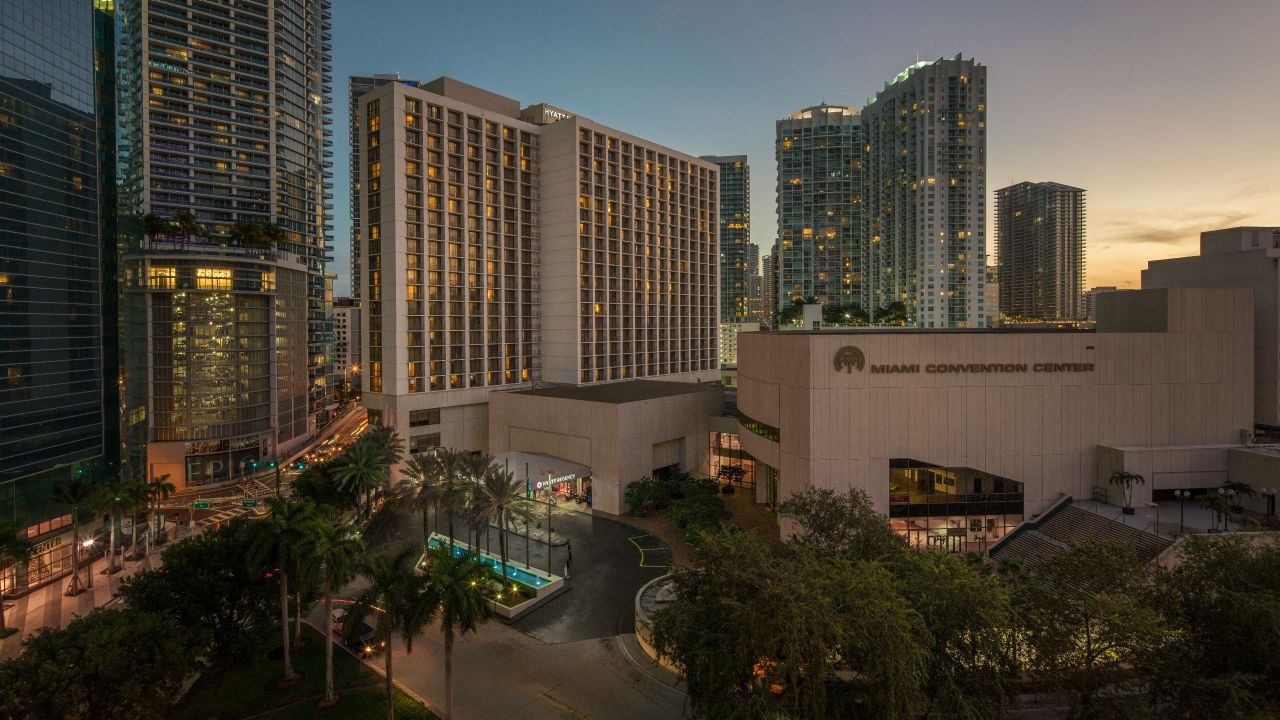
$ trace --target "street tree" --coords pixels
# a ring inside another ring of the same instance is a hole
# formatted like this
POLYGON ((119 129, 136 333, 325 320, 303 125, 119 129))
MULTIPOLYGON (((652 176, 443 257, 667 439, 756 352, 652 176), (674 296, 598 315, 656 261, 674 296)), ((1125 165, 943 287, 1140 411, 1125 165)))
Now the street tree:
POLYGON ((777 551, 752 534, 719 531, 706 533, 695 550, 694 568, 673 571, 674 601, 655 615, 652 638, 659 653, 674 663, 686 685, 693 717, 709 720, 734 719, 753 720, 777 717, 838 717, 905 718, 920 705, 929 639, 920 617, 898 592, 893 578, 880 564, 837 555, 821 555, 809 546, 790 546, 777 551))
POLYGON ((365 587, 355 599, 347 618, 348 625, 345 629, 349 633, 369 618, 374 631, 374 639, 384 650, 385 682, 388 720, 393 720, 395 699, 393 668, 393 640, 398 637, 405 643, 406 653, 411 652, 413 640, 423 632, 432 619, 439 603, 426 589, 426 577, 415 572, 415 565, 418 555, 417 549, 411 545, 394 555, 371 555, 363 558, 357 572, 366 582, 365 587))
POLYGON ((318 707, 322 709, 336 704, 340 698, 334 693, 333 659, 333 625, 332 621, 334 593, 352 579, 358 566, 362 551, 360 541, 354 532, 347 526, 321 522, 310 539, 310 545, 306 553, 317 563, 325 607, 326 644, 325 657, 325 686, 324 697, 318 707))
MULTIPOLYGON (((0 576, 9 566, 14 566, 14 573, 16 577, 19 566, 26 564, 33 556, 34 546, 27 537, 25 532, 15 523, 5 521, 0 523, 0 576)), ((16 632, 16 627, 12 631, 5 623, 4 615, 3 592, 0 592, 0 638, 4 638, 16 632)))
POLYGON ((525 482, 516 478, 511 472, 501 466, 491 465, 485 474, 480 488, 484 497, 485 521, 486 526, 492 524, 498 526, 500 555, 504 581, 507 577, 507 562, 508 556, 507 533, 511 525, 527 521, 533 518, 533 511, 530 503, 526 496, 525 482))
POLYGON ((80 519, 82 510, 91 506, 98 493, 98 486, 95 476, 86 472, 76 472, 70 477, 59 481, 54 485, 50 500, 67 508, 70 512, 72 523, 72 578, 65 594, 72 596, 78 595, 83 589, 92 587, 92 570, 87 573, 87 582, 81 585, 79 569, 79 562, 81 546, 80 537, 80 519))
POLYGON ((349 447, 338 460, 332 473, 340 492, 351 492, 365 495, 365 509, 364 513, 366 517, 372 513, 372 494, 374 489, 383 485, 385 472, 383 451, 374 443, 366 441, 362 438, 349 447))
POLYGON ((107 479, 98 489, 91 503, 91 508, 95 513, 106 517, 109 533, 106 573, 114 573, 121 569, 116 563, 117 532, 121 517, 132 509, 135 499, 131 482, 116 475, 107 479))
POLYGON ((147 485, 147 503, 149 516, 147 537, 148 541, 147 555, 150 551, 150 546, 154 537, 158 536, 160 528, 160 510, 161 504, 169 499, 176 490, 175 484, 171 482, 169 474, 163 474, 151 478, 147 485))
POLYGON ((490 575, 488 567, 474 555, 455 556, 447 549, 437 548, 427 552, 426 591, 430 602, 436 608, 444 641, 445 663, 445 707, 444 720, 453 720, 453 650, 456 639, 475 632, 490 614, 482 590, 490 575))
POLYGON ((883 515, 875 511, 865 493, 854 488, 840 494, 828 489, 811 488, 793 495, 779 505, 778 514, 800 526, 789 542, 810 547, 820 554, 839 555, 862 560, 882 559, 896 556, 906 549, 905 541, 890 528, 883 515))
POLYGON ((289 632, 289 577, 304 558, 319 523, 314 504, 307 501, 296 501, 285 498, 272 498, 268 500, 270 515, 252 525, 252 538, 247 555, 249 568, 270 574, 278 580, 284 671, 281 683, 292 683, 295 679, 291 656, 289 632))
POLYGON ((162 563, 155 569, 138 573, 122 582, 121 594, 129 607, 147 612, 172 614, 185 626, 208 629, 208 655, 215 664, 225 665, 252 655, 269 629, 277 606, 275 581, 259 569, 250 567, 244 560, 254 540, 255 522, 238 517, 226 526, 169 544, 162 554, 162 563))
POLYGON ((192 630, 165 613, 146 613, 135 610, 98 609, 71 621, 64 629, 43 628, 24 641, 21 655, 0 665, 0 715, 15 720, 97 720, 104 718, 174 717, 175 703, 187 675, 197 667, 192 630))

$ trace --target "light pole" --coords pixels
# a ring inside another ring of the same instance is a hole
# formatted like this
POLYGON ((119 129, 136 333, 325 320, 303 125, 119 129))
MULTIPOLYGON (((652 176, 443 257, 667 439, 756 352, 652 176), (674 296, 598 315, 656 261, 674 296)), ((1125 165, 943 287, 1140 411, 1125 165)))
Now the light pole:
POLYGON ((1185 518, 1184 509, 1185 501, 1191 498, 1191 490, 1174 490, 1174 497, 1179 502, 1180 512, 1180 534, 1185 533, 1185 518))
POLYGON ((1269 526, 1275 517, 1275 509, 1277 490, 1274 488, 1262 488, 1260 491, 1264 498, 1264 503, 1265 507, 1263 512, 1264 522, 1269 526))
MULTIPOLYGON (((1158 541, 1159 541, 1160 535, 1160 507, 1158 503, 1154 502, 1149 502, 1147 506, 1155 509, 1155 533, 1158 541)), ((1157 543, 1158 548, 1158 542, 1157 543)))

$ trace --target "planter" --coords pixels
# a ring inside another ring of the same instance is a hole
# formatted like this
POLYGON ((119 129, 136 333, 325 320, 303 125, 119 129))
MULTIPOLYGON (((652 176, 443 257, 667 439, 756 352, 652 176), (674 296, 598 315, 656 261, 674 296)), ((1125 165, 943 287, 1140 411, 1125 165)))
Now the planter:
POLYGON ((1136 511, 1134 507, 1124 507, 1121 512, 1126 515, 1135 515, 1136 511))
POLYGON ((633 512, 633 516, 637 518, 644 518, 647 514, 645 510, 641 508, 636 508, 633 512))

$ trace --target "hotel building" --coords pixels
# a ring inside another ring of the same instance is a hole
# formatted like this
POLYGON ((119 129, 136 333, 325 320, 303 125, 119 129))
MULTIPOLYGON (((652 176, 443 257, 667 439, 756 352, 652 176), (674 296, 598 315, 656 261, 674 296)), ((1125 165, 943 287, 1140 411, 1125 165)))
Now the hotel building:
POLYGON ((489 401, 493 391, 530 387, 535 381, 584 386, 645 377, 690 382, 717 379, 718 264, 718 181, 717 166, 542 103, 521 109, 520 102, 447 78, 412 87, 391 82, 360 97, 360 199, 366 355, 361 379, 371 420, 398 430, 414 453, 437 444, 471 450, 489 450, 489 401))
POLYGON ((1218 487, 1227 476, 1229 450, 1252 433, 1254 409, 1253 292, 1239 289, 1160 289, 1100 295, 1096 331, 879 329, 746 333, 738 336, 738 437, 749 458, 758 501, 773 503, 807 488, 860 489, 913 544, 956 551, 984 549, 1023 520, 1042 512, 1066 495, 1083 501, 1099 496, 1120 505, 1119 489, 1107 480, 1116 469, 1144 474, 1148 484, 1133 488, 1137 507, 1172 490, 1218 487))
POLYGON ((326 310, 325 262, 328 258, 329 76, 329 0, 278 0, 272 3, 211 4, 194 0, 131 0, 119 4, 120 229, 124 250, 121 271, 125 389, 123 434, 132 467, 149 477, 166 474, 180 487, 227 480, 242 474, 253 459, 286 456, 328 419, 331 327, 326 310), (190 212, 199 226, 155 231, 143 218, 172 218, 190 212), (245 228, 258 228, 258 237, 245 237, 245 228))
MULTIPOLYGON (((996 190, 995 197, 997 265, 998 271, 999 313, 1018 321, 1035 320, 1066 321, 1087 318, 1083 305, 1085 274, 1085 190, 1053 182, 1024 182, 996 190)), ((987 304, 987 316, 995 316, 997 308, 987 304)))
POLYGON ((703 156, 699 158, 715 164, 719 167, 719 185, 720 323, 742 323, 750 318, 750 277, 757 272, 757 263, 752 260, 752 245, 750 241, 750 168, 745 155, 730 156, 703 156))
POLYGON ((986 67, 956 54, 953 58, 915 63, 896 76, 863 108, 861 118, 866 146, 864 212, 867 221, 869 308, 875 320, 875 311, 896 302, 905 303, 912 326, 923 328, 984 328, 987 312, 983 288, 985 281, 986 67))

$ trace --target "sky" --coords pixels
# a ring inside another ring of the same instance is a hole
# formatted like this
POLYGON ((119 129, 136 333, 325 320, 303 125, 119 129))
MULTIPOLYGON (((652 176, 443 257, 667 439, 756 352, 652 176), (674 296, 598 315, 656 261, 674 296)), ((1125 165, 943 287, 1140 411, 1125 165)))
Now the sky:
MULTIPOLYGON (((398 71, 403 79, 428 80, 444 75, 514 98, 524 105, 545 102, 692 155, 748 154, 752 175, 752 240, 769 253, 776 234, 774 122, 793 111, 822 102, 860 107, 889 79, 916 60, 962 54, 988 66, 988 207, 995 189, 1017 182, 1051 180, 1087 189, 1087 286, 1137 287, 1147 260, 1196 254, 1201 230, 1242 225, 1280 225, 1280 75, 1274 40, 1280 27, 1280 0, 915 0, 830 2, 730 0, 529 1, 333 0, 334 173, 335 263, 338 295, 349 291, 347 76, 398 71)), ((994 228, 988 208, 988 247, 994 248, 994 228)))

